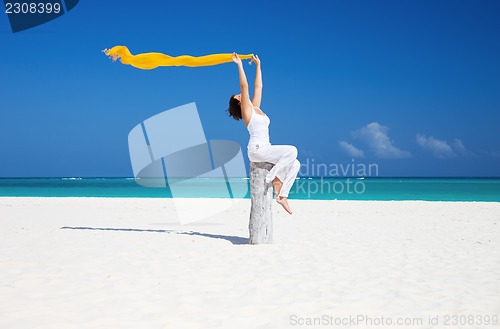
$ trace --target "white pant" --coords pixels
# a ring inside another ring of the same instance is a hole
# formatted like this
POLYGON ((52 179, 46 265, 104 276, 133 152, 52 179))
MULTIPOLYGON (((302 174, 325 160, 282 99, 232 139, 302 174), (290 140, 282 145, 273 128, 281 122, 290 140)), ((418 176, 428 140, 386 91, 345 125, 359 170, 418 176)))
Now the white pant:
POLYGON ((300 163, 297 159, 298 152, 296 146, 286 145, 254 144, 248 146, 248 157, 251 162, 266 162, 273 163, 275 166, 270 171, 266 177, 266 182, 269 183, 277 177, 283 184, 279 196, 288 197, 289 192, 294 182, 300 168, 300 163))

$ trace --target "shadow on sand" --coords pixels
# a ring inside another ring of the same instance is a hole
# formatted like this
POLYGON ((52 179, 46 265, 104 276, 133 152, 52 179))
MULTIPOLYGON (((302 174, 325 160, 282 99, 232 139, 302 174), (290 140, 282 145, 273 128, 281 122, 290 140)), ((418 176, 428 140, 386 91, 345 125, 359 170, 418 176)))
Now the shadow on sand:
POLYGON ((185 232, 173 230, 159 229, 145 229, 123 228, 111 228, 89 227, 70 227, 66 226, 59 229, 82 230, 107 231, 139 232, 162 233, 169 233, 189 235, 193 235, 211 238, 218 239, 223 239, 228 241, 235 245, 243 245, 248 244, 249 239, 244 237, 236 236, 218 235, 191 231, 185 232))

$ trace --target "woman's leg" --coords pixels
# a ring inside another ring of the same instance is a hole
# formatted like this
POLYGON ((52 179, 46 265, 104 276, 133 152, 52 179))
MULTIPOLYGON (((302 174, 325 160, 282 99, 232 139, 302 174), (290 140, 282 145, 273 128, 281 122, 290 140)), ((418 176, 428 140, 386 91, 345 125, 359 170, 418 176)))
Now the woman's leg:
POLYGON ((272 163, 275 165, 266 177, 266 181, 269 183, 276 177, 280 178, 280 180, 284 178, 286 174, 286 166, 292 164, 297 157, 297 150, 295 146, 287 145, 267 145, 261 146, 256 150, 252 149, 248 154, 250 161, 255 162, 267 162, 272 163))
POLYGON ((275 164, 275 165, 266 176, 266 182, 271 182, 277 177, 282 183, 286 176, 290 166, 296 160, 297 156, 297 150, 295 146, 287 145, 271 145, 263 148, 264 157, 269 159, 265 161, 275 164))
POLYGON ((297 159, 297 151, 296 147, 288 145, 270 145, 259 148, 257 151, 249 153, 250 160, 254 162, 269 162, 275 164, 266 177, 266 183, 272 182, 274 187, 277 202, 280 203, 287 212, 292 213, 287 202, 287 197, 300 168, 300 164, 297 159))
POLYGON ((281 189, 283 185, 283 183, 277 176, 272 182, 274 189, 276 199, 280 195, 281 189))
POLYGON ((294 183, 300 168, 300 163, 296 158, 293 163, 290 166, 288 170, 286 175, 283 180, 283 184, 280 191, 279 196, 282 197, 288 197, 289 192, 294 183))
POLYGON ((289 192, 294 182, 298 172, 300 168, 300 162, 296 159, 290 166, 284 179, 281 188, 277 193, 276 201, 283 206, 283 207, 289 214, 293 214, 289 206, 287 201, 289 192))

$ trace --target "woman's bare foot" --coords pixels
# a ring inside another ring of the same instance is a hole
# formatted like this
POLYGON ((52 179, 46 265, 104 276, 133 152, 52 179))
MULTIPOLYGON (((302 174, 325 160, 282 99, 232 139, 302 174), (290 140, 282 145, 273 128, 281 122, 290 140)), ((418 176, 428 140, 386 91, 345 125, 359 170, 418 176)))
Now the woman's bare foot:
POLYGON ((275 196, 277 200, 283 184, 280 180, 276 177, 272 182, 274 189, 275 196))
POLYGON ((292 212, 289 206, 287 201, 287 197, 278 196, 276 200, 279 204, 281 204, 284 209, 290 214, 292 214, 292 212))

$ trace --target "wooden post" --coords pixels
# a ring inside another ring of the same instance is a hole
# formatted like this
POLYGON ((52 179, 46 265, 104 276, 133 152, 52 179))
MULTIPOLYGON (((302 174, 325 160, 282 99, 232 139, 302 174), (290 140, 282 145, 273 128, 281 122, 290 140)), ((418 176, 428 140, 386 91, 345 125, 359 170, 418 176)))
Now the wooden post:
POLYGON ((273 187, 271 183, 266 183, 265 178, 267 174, 274 166, 272 163, 262 162, 250 162, 250 181, 251 207, 249 225, 249 244, 268 244, 272 243, 273 234, 272 217, 273 187))

